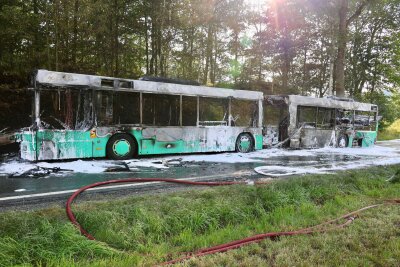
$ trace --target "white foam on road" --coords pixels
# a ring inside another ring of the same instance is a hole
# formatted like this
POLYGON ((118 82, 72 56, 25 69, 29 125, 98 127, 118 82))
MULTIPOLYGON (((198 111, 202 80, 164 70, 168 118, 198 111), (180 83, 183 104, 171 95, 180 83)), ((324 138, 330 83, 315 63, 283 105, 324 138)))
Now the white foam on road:
POLYGON ((14 190, 14 192, 24 192, 27 190, 25 189, 18 189, 14 190))
POLYGON ((66 170, 79 173, 99 173, 103 172, 107 169, 116 165, 111 162, 107 161, 86 161, 80 160, 69 162, 42 162, 36 163, 22 162, 15 160, 15 161, 4 163, 0 165, 0 173, 7 174, 21 174, 28 171, 38 167, 47 168, 59 168, 63 170, 66 170))
POLYGON ((157 161, 153 159, 154 160, 129 160, 125 161, 125 162, 131 170, 134 168, 136 169, 141 167, 144 168, 149 168, 164 169, 168 169, 168 165, 167 167, 164 162, 160 160, 157 161))
MULTIPOLYGON (((277 165, 256 167, 255 171, 260 174, 273 177, 276 177, 299 174, 322 174, 337 171, 355 169, 360 169, 372 166, 378 166, 400 164, 400 149, 396 146, 391 147, 377 145, 371 148, 328 148, 330 147, 310 150, 300 150, 296 153, 292 154, 290 150, 282 150, 275 153, 274 155, 285 156, 311 156, 332 155, 353 156, 359 158, 346 161, 335 161, 328 164, 330 166, 321 166, 321 164, 313 164, 309 161, 305 161, 301 166, 291 167, 277 165)), ((265 153, 265 151, 261 151, 257 153, 265 153)), ((386 145, 388 143, 382 143, 386 145)), ((268 154, 264 154, 266 157, 268 154)))
MULTIPOLYGON (((263 163, 267 162, 271 159, 279 160, 278 157, 288 157, 289 165, 294 168, 296 173, 318 173, 335 170, 343 170, 351 168, 359 168, 368 166, 396 164, 400 164, 400 139, 388 142, 381 142, 377 145, 371 148, 328 148, 295 150, 279 149, 277 148, 260 150, 250 153, 225 153, 211 154, 181 155, 130 160, 122 161, 100 160, 79 160, 67 162, 44 162, 34 163, 15 161, 0 164, 0 174, 21 174, 38 167, 47 168, 58 168, 77 173, 101 173, 111 168, 116 168, 127 167, 131 171, 145 168, 166 169, 170 166, 176 163, 193 162, 238 163, 263 163), (315 161, 315 157, 327 156, 333 155, 353 156, 357 158, 349 161, 339 161, 331 162, 331 166, 327 167, 320 166, 322 163, 315 161), (303 157, 307 160, 299 162, 290 157, 303 157), (306 157, 312 157, 308 161, 306 157)), ((275 167, 274 172, 284 172, 284 166, 276 165, 278 166, 262 166, 270 168, 275 167)), ((294 171, 290 169, 286 169, 288 173, 294 171)), ((256 171, 261 171, 260 166, 256 171)))
POLYGON ((346 162, 335 162, 338 164, 332 164, 331 166, 327 167, 318 168, 314 166, 310 166, 304 165, 300 167, 291 167, 275 165, 267 166, 261 166, 254 169, 257 173, 267 176, 274 177, 278 177, 291 175, 314 174, 324 174, 339 171, 355 169, 360 169, 373 166, 382 166, 389 165, 400 164, 400 156, 395 158, 379 158, 375 159, 346 162))
POLYGON ((278 166, 274 165, 275 166, 263 166, 257 167, 253 170, 258 173, 267 176, 274 177, 278 177, 292 175, 313 174, 320 173, 318 174, 327 173, 327 172, 322 169, 318 169, 313 167, 306 167, 298 168, 282 166, 278 166))

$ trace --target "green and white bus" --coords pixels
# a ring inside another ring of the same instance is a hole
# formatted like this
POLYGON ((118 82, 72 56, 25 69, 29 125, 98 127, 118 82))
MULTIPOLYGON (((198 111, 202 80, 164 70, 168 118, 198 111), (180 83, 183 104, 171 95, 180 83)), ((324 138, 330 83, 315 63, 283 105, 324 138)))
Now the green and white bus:
POLYGON ((91 75, 38 70, 33 76, 32 82, 33 102, 33 126, 19 133, 21 158, 32 161, 85 158, 107 158, 121 160, 141 155, 230 151, 247 152, 263 148, 262 126, 263 118, 263 93, 254 91, 236 90, 162 82, 123 79, 91 75))

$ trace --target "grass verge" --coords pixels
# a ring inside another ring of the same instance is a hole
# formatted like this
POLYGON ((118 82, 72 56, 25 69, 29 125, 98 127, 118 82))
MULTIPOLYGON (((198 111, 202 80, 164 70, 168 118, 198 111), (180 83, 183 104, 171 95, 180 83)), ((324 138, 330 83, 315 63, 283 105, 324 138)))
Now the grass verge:
MULTIPOLYGON (((384 181, 399 170, 400 166, 389 166, 325 175, 312 175, 277 181, 265 186, 233 186, 166 194, 133 197, 105 202, 89 202, 77 204, 74 209, 81 224, 97 238, 98 242, 86 240, 67 220, 63 208, 52 208, 31 212, 7 212, 1 214, 0 229, 0 266, 21 265, 68 266, 149 266, 177 256, 182 253, 246 237, 254 234, 272 231, 293 230, 319 223, 383 199, 400 197, 400 183, 391 183, 384 181)), ((400 258, 400 207, 380 207, 366 212, 348 228, 328 233, 306 236, 284 237, 274 241, 268 240, 225 253, 193 259, 180 265, 187 266, 254 266, 277 265, 371 265, 396 266, 400 258)))
POLYGON ((387 140, 400 139, 400 119, 394 122, 388 127, 384 130, 379 132, 378 136, 378 140, 383 141, 387 140))
POLYGON ((387 129, 383 131, 380 131, 378 134, 378 140, 381 141, 385 141, 389 140, 400 139, 400 132, 394 131, 392 131, 387 129))

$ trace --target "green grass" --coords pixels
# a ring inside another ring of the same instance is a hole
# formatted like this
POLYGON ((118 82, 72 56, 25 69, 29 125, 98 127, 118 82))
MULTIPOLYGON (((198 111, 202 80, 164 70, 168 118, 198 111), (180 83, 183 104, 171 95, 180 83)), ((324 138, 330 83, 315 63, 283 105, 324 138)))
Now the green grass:
POLYGON ((384 130, 379 132, 378 137, 378 139, 382 141, 387 140, 400 139, 400 119, 394 122, 388 127, 384 130))
POLYGON ((400 139, 400 132, 391 131, 387 129, 386 130, 380 131, 378 134, 378 140, 381 141, 391 140, 396 139, 400 139))
POLYGON ((388 128, 389 131, 391 131, 395 132, 400 133, 400 119, 397 120, 391 124, 388 128))
MULTIPOLYGON (((0 266, 21 265, 58 266, 150 266, 178 256, 182 253, 246 237, 250 235, 271 231, 292 230, 313 225, 339 216, 368 204, 375 203, 387 198, 400 198, 400 183, 391 183, 384 181, 400 170, 400 165, 345 172, 329 175, 312 175, 274 182, 264 186, 232 186, 165 194, 132 197, 106 202, 88 202, 75 205, 74 210, 82 225, 97 238, 98 242, 86 240, 67 220, 64 209, 56 207, 32 212, 9 212, 1 214, 0 227, 0 266)), ((368 211, 347 228, 337 231, 309 236, 284 237, 274 241, 269 240, 224 253, 193 259, 180 265, 189 266, 240 266, 291 265, 342 265, 361 266, 368 265, 397 266, 400 258, 400 207, 392 206, 368 211)))

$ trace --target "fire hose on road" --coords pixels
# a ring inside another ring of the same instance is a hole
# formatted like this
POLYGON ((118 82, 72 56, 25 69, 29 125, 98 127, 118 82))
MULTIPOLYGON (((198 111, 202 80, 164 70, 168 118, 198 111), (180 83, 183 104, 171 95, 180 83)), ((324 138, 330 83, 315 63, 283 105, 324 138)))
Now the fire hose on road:
MULTIPOLYGON (((272 232, 256 235, 239 240, 234 241, 212 247, 199 250, 195 252, 187 253, 183 256, 179 258, 162 263, 159 265, 167 265, 176 263, 196 257, 223 252, 241 247, 248 244, 259 242, 268 238, 274 238, 282 236, 303 235, 326 232, 345 227, 353 222, 357 217, 358 213, 370 209, 386 205, 400 205, 400 199, 394 199, 392 200, 387 200, 381 203, 368 206, 346 214, 340 217, 314 226, 293 231, 272 232)), ((221 186, 245 184, 248 182, 239 182, 235 181, 229 182, 201 182, 173 179, 149 178, 132 178, 130 179, 112 180, 108 181, 98 182, 81 188, 69 197, 66 204, 66 212, 69 219, 80 231, 86 237, 91 240, 95 240, 96 239, 80 225, 72 211, 72 202, 82 193, 91 188, 112 184, 127 183, 137 183, 160 182, 200 186, 221 186)), ((254 184, 264 184, 266 183, 256 183, 254 184)))

